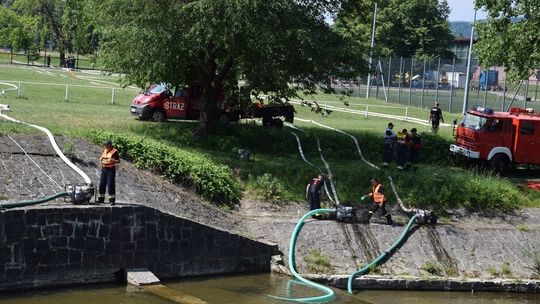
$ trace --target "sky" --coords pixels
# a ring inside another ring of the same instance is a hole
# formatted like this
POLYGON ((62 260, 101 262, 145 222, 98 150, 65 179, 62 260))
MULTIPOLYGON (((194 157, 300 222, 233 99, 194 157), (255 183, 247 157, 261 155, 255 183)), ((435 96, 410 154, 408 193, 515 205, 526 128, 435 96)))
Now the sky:
MULTIPOLYGON (((451 10, 449 17, 449 21, 467 21, 472 22, 474 15, 474 0, 447 0, 451 10)), ((477 13, 477 18, 478 20, 486 18, 486 13, 480 10, 477 13)))

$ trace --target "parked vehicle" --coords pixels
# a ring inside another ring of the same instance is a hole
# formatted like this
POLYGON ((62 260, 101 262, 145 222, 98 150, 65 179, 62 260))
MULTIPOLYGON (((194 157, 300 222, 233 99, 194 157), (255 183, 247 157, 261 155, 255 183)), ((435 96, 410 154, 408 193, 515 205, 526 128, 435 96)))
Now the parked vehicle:
POLYGON ((512 169, 513 165, 520 164, 540 164, 540 153, 538 153, 540 145, 540 113, 535 113, 533 109, 510 108, 510 112, 497 112, 488 108, 476 107, 467 112, 457 130, 454 144, 450 145, 450 151, 456 154, 462 155, 470 159, 484 161, 495 171, 504 173, 512 169))
MULTIPOLYGON (((143 120, 147 120, 162 121, 168 119, 181 119, 194 120, 198 119, 200 114, 199 107, 201 96, 201 91, 200 86, 196 85, 187 86, 187 87, 180 86, 172 88, 166 84, 159 84, 151 87, 146 91, 140 94, 133 99, 130 110, 132 114, 143 120)), ((294 108, 289 104, 271 104, 255 103, 251 104, 244 109, 234 106, 238 104, 237 100, 225 100, 224 92, 220 92, 217 98, 219 102, 217 115, 216 119, 223 123, 235 122, 242 118, 262 118, 263 125, 267 127, 271 126, 275 126, 279 127, 283 126, 283 120, 277 117, 283 117, 285 121, 292 123, 294 119, 294 108)))

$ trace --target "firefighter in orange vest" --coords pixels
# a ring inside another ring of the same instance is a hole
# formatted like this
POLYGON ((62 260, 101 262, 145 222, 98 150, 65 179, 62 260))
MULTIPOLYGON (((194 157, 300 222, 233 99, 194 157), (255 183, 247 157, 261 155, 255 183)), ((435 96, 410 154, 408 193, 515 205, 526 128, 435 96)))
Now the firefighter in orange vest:
POLYGON ((372 191, 360 199, 364 200, 366 196, 372 197, 373 203, 369 211, 368 221, 377 210, 380 209, 383 216, 385 216, 387 220, 387 224, 392 225, 393 221, 391 215, 387 211, 385 206, 386 202, 386 198, 383 185, 375 178, 371 178, 370 182, 372 186, 372 191))
POLYGON ((111 204, 115 204, 115 186, 116 164, 120 163, 120 160, 117 149, 114 148, 110 140, 106 140, 104 143, 104 150, 100 158, 100 160, 102 167, 99 186, 98 191, 98 203, 104 203, 105 199, 105 193, 108 188, 109 202, 111 204))

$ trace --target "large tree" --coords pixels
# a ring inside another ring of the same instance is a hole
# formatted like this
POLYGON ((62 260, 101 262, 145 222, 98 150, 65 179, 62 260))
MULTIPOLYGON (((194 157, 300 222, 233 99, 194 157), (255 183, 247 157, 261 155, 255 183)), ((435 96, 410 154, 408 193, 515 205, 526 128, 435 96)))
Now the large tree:
POLYGON ((16 50, 21 50, 28 49, 32 43, 30 25, 32 24, 31 19, 23 18, 19 16, 9 8, 0 5, 0 46, 6 46, 16 50))
POLYGON ((79 52, 84 53, 91 52, 94 45, 90 43, 94 37, 90 20, 91 10, 87 8, 88 0, 15 0, 11 8, 19 15, 25 18, 31 18, 36 21, 34 36, 34 44, 38 49, 47 45, 53 46, 60 54, 60 64, 64 65, 66 52, 79 52))
POLYGON ((317 86, 329 86, 330 76, 347 74, 353 75, 362 62, 361 56, 355 56, 351 45, 331 29, 324 19, 325 13, 338 7, 340 1, 326 0, 275 0, 271 1, 251 0, 209 0, 185 1, 163 0, 159 1, 141 0, 128 3, 122 0, 102 1, 95 0, 93 12, 99 25, 100 39, 99 59, 106 68, 126 73, 126 83, 134 83, 142 87, 154 82, 165 82, 173 84, 200 84, 202 88, 201 114, 199 119, 201 135, 206 136, 212 129, 217 109, 217 96, 222 87, 235 88, 238 80, 244 80, 249 88, 255 92, 270 96, 274 100, 294 96, 299 88, 312 93, 317 86))
POLYGON ((369 47, 371 40, 371 33, 374 2, 378 4, 377 19, 375 56, 429 57, 452 57, 448 47, 453 37, 447 19, 450 11, 447 1, 429 0, 382 0, 378 1, 364 0, 349 0, 344 5, 336 20, 336 28, 341 32, 353 38, 361 45, 369 47))
POLYGON ((475 49, 480 59, 483 66, 501 65, 504 64, 509 72, 509 77, 515 80, 527 78, 534 70, 540 68, 540 36, 538 32, 540 28, 540 2, 529 0, 500 0, 496 1, 488 0, 476 0, 476 6, 487 10, 488 14, 487 22, 477 23, 479 40, 475 45, 475 49))

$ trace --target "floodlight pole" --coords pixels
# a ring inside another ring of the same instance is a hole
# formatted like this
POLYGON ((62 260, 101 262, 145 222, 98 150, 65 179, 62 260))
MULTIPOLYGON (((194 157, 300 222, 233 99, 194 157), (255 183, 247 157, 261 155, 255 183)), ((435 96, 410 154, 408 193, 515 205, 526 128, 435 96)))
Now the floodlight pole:
POLYGON ((466 80, 463 105, 462 113, 463 115, 465 114, 467 110, 469 94, 470 76, 472 50, 474 38, 474 25, 476 21, 476 19, 477 9, 475 8, 473 21, 471 29, 470 41, 468 53, 467 70, 466 75, 466 80))
POLYGON ((373 52, 375 41, 376 18, 377 10, 377 4, 375 1, 374 6, 373 21, 372 28, 371 47, 369 61, 367 79, 366 99, 369 98, 370 92, 370 80, 371 76, 370 72, 372 65, 372 60, 373 52))

